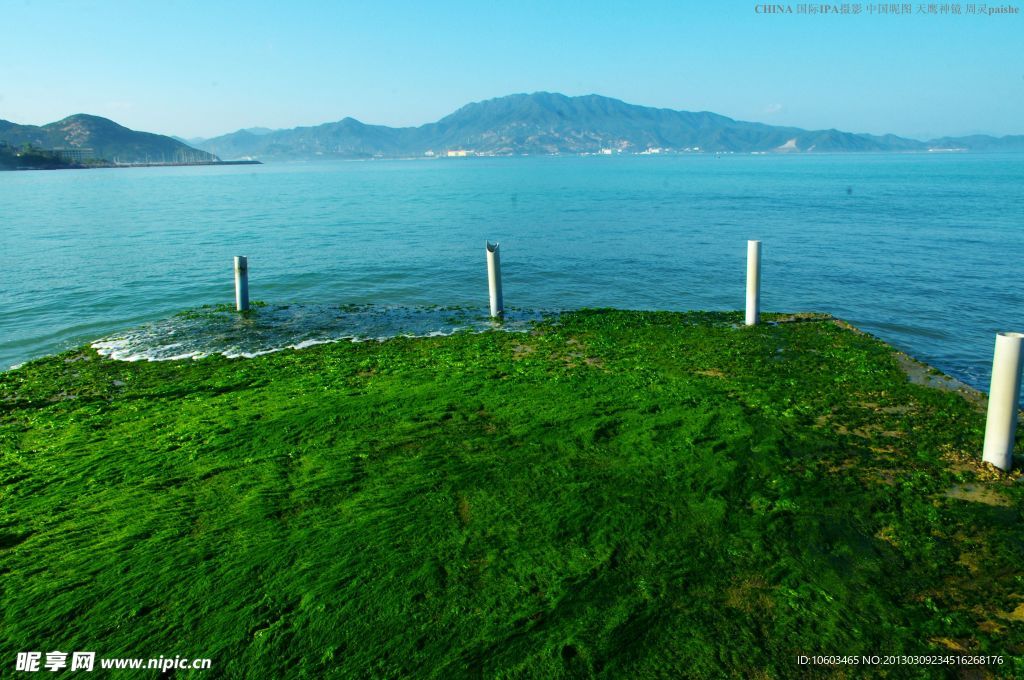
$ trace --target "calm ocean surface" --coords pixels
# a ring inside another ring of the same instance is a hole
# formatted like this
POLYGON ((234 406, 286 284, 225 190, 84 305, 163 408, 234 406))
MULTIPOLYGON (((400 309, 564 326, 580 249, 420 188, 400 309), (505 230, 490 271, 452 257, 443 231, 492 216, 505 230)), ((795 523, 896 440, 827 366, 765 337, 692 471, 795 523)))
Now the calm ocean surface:
MULTIPOLYGON (((251 298, 291 306, 280 328, 297 334, 281 343, 343 335, 344 324, 366 322, 338 312, 338 305, 400 306, 408 318, 430 304, 487 310, 484 239, 500 240, 506 305, 534 311, 600 306, 678 310, 737 310, 744 305, 746 239, 763 240, 762 309, 766 311, 821 311, 839 316, 971 385, 987 390, 995 332, 1024 329, 1024 155, 948 155, 906 155, 565 157, 309 163, 250 166, 0 173, 0 368, 151 323, 146 339, 177 331, 183 347, 202 327, 186 328, 167 320, 182 309, 233 301, 232 255, 249 256, 251 298)), ((425 315, 410 326, 425 332, 441 320, 425 315)), ((136 357, 147 353, 136 336, 136 357)))

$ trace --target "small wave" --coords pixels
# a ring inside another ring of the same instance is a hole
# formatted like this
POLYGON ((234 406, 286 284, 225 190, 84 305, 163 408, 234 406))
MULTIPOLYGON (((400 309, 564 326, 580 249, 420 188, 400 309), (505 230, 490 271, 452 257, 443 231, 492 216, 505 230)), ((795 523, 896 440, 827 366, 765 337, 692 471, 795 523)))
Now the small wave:
POLYGON ((253 308, 249 313, 240 314, 227 307, 205 307, 101 338, 90 344, 100 355, 121 361, 165 361, 202 358, 218 354, 228 358, 251 358, 287 349, 299 350, 317 345, 345 341, 357 342, 386 340, 397 337, 438 337, 460 332, 482 332, 488 330, 527 332, 536 321, 557 316, 557 312, 509 309, 501 322, 496 322, 482 309, 432 307, 423 308, 364 305, 331 306, 321 305, 267 305, 253 308))
POLYGON ((931 340, 946 341, 951 337, 950 332, 940 327, 929 326, 922 323, 915 325, 872 319, 854 321, 854 323, 865 330, 886 332, 900 336, 926 338, 931 340))

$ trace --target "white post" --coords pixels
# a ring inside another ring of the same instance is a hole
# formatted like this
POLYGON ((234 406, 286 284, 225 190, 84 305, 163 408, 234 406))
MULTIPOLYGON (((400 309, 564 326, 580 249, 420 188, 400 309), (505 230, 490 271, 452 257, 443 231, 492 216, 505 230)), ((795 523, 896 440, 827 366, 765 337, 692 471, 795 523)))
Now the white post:
POLYGON ((759 300, 760 284, 761 242, 757 240, 748 240, 747 259, 746 315, 745 322, 748 326, 758 324, 760 316, 760 304, 759 300))
POLYGON ((997 333, 995 345, 983 454, 983 460, 1007 472, 1011 469, 1021 381, 1022 360, 1021 349, 1024 333, 997 333))
POLYGON ((249 311, 248 281, 248 276, 247 257, 243 256, 234 256, 234 263, 235 286, 236 300, 236 307, 237 311, 249 311))
POLYGON ((497 242, 492 245, 489 241, 485 241, 488 274, 488 278, 490 305, 490 313, 491 317, 499 317, 503 316, 503 303, 499 247, 497 242))

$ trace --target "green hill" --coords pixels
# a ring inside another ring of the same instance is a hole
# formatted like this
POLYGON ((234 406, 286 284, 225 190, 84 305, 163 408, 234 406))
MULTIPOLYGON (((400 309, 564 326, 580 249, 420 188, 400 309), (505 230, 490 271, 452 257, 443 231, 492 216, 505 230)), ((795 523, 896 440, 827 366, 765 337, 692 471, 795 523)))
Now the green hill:
POLYGON ((131 130, 105 118, 83 114, 77 114, 43 126, 19 125, 0 119, 0 141, 16 147, 28 144, 39 149, 91 149, 94 158, 117 163, 205 162, 218 160, 214 154, 196 149, 167 136, 131 130))

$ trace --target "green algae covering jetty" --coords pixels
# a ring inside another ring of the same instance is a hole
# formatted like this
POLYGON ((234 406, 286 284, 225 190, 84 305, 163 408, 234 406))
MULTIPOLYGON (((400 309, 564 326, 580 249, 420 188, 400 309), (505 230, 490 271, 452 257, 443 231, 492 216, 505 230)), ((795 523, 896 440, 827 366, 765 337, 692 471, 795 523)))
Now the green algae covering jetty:
POLYGON ((211 671, 178 671, 178 677, 654 678, 659 677, 1020 677, 1024 672, 1024 482, 981 463, 984 396, 960 389, 869 336, 826 317, 765 315, 763 324, 745 329, 741 313, 650 313, 595 310, 566 314, 527 333, 490 332, 326 345, 251 358, 127 363, 101 358, 88 348, 36 361, 0 376, 0 621, 3 676, 12 673, 18 651, 95 651, 98 657, 209 657, 211 671), (928 655, 934 665, 799 665, 800 657, 928 655))

